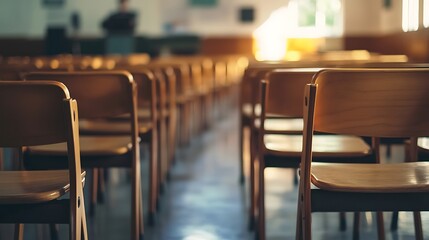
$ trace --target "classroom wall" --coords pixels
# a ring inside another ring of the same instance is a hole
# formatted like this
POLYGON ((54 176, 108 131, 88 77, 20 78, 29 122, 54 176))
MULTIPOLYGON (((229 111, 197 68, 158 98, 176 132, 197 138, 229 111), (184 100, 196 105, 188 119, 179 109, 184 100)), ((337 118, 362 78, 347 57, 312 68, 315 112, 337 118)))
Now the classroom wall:
MULTIPOLYGON (((235 53, 252 54, 252 43, 251 34, 270 14, 273 10, 288 4, 289 0, 217 0, 218 4, 211 8, 189 6, 189 0, 130 0, 130 9, 139 12, 136 35, 156 38, 171 32, 171 23, 175 26, 174 33, 193 33, 202 37, 201 48, 203 53, 235 53), (251 23, 241 23, 238 19, 238 12, 241 7, 255 7, 255 21, 251 23)), ((42 4, 43 0, 0 0, 0 55, 43 55, 45 43, 43 39, 47 26, 61 25, 70 27, 70 16, 75 10, 80 13, 82 25, 80 33, 82 38, 91 41, 99 42, 104 35, 100 25, 101 21, 110 13, 117 9, 117 0, 66 0, 63 7, 47 7, 42 4)), ((402 16, 402 0, 391 0, 389 6, 385 5, 386 0, 343 0, 343 38, 328 38, 323 40, 324 45, 319 50, 358 49, 367 49, 371 51, 389 54, 397 54, 404 53, 419 61, 429 61, 429 29, 420 28, 418 32, 402 32, 401 20, 402 16)))
MULTIPOLYGON (((189 32, 205 36, 212 35, 249 35, 261 23, 266 19, 273 10, 288 4, 288 0, 269 0, 265 1, 255 0, 218 0, 218 4, 214 7, 189 7, 189 0, 130 0, 130 9, 139 13, 137 21, 137 34, 155 36, 166 34, 166 23, 176 24, 178 32, 189 32), (251 23, 240 23, 238 14, 241 7, 255 7, 255 21, 251 23)), ((46 25, 61 25, 70 27, 70 16, 75 11, 80 13, 82 25, 80 34, 89 37, 99 37, 104 35, 99 23, 109 14, 117 9, 117 0, 67 0, 62 7, 54 7, 44 6, 41 0, 34 1, 22 0, 0 0, 0 37, 40 37, 44 36, 46 25)))
MULTIPOLYGON (((249 36, 270 14, 274 10, 288 4, 289 0, 219 0, 215 7, 191 7, 188 0, 130 0, 130 9, 139 12, 136 34, 141 35, 158 36, 167 33, 167 24, 174 25, 174 31, 194 33, 203 36, 249 36), (255 7, 255 21, 251 23, 243 23, 239 21, 239 11, 240 7, 255 7)), ((101 21, 110 13, 117 9, 117 0, 66 0, 63 7, 48 7, 43 5, 41 0, 0 0, 0 37, 43 37, 47 25, 65 25, 70 27, 70 15, 75 11, 80 12, 82 27, 80 34, 86 37, 100 37, 104 35, 100 25, 101 21)), ((390 8, 384 7, 384 1, 378 0, 343 0, 344 12, 344 35, 354 36, 359 35, 374 35, 401 30, 401 0, 393 0, 390 8)))
POLYGON ((402 0, 392 0, 389 6, 385 6, 385 1, 379 0, 343 0, 344 14, 344 36, 364 36, 388 34, 394 32, 402 32, 402 0))
MULTIPOLYGON (((64 5, 59 7, 51 6, 44 6, 41 0, 0 0, 0 37, 21 37, 38 38, 43 37, 47 26, 65 26, 71 31, 70 17, 73 12, 79 12, 81 19, 81 26, 80 35, 87 37, 99 37, 104 35, 100 25, 103 19, 111 13, 117 10, 117 0, 65 0, 64 5)), ((154 34, 161 34, 160 12, 161 12, 159 1, 154 0, 130 0, 130 9, 139 13, 137 28, 137 33, 154 34)))

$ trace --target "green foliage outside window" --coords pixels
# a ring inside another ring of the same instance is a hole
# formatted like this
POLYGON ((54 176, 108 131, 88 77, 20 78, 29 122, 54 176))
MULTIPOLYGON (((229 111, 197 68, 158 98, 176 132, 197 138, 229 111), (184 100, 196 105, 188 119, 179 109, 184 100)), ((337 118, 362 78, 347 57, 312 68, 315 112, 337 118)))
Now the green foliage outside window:
POLYGON ((215 6, 217 4, 217 0, 189 0, 190 5, 193 6, 215 6))
POLYGON ((298 26, 303 27, 308 27, 315 26, 318 24, 328 27, 334 27, 337 23, 341 15, 340 11, 341 7, 340 0, 297 0, 298 6, 298 26), (323 22, 316 22, 321 21, 323 22), (319 19, 316 18, 319 17, 319 19))

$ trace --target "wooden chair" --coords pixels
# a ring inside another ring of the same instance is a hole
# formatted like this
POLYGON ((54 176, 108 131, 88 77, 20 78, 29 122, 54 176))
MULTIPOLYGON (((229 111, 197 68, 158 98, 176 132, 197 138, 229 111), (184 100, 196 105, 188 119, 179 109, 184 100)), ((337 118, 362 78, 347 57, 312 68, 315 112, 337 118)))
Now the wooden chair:
POLYGON ((175 90, 176 90, 174 94, 175 98, 178 123, 177 133, 178 143, 182 145, 188 144, 190 140, 191 118, 191 104, 193 100, 193 96, 191 87, 190 74, 190 69, 187 63, 175 58, 162 58, 152 61, 149 65, 139 66, 142 68, 152 67, 157 66, 163 68, 168 68, 172 69, 174 73, 175 83, 175 90))
MULTIPOLYGON (((174 73, 168 65, 158 64, 151 64, 139 66, 121 66, 134 76, 139 87, 139 100, 138 117, 140 125, 144 125, 148 129, 148 121, 150 121, 149 138, 141 135, 142 142, 150 142, 151 150, 151 160, 150 167, 151 177, 151 182, 149 206, 149 224, 154 224, 155 221, 156 209, 159 209, 159 196, 164 187, 168 169, 174 155, 174 151, 176 126, 175 83, 176 81, 174 73), (151 80, 149 88, 147 80, 151 80)), ((103 123, 104 127, 99 127, 97 131, 107 132, 111 131, 110 129, 117 129, 122 131, 124 128, 124 124, 118 125, 111 122, 103 123)), ((126 120, 128 116, 122 116, 114 120, 126 120)), ((146 132, 140 131, 140 134, 148 135, 146 132)))
MULTIPOLYGON (((241 112, 240 131, 240 144, 243 148, 240 152, 240 161, 241 165, 240 169, 240 182, 244 183, 244 156, 248 154, 250 158, 250 163, 253 163, 257 156, 258 133, 260 126, 261 104, 260 92, 258 91, 260 83, 267 73, 277 69, 290 69, 301 65, 273 64, 269 64, 267 65, 262 65, 250 66, 245 73, 241 84, 240 105, 241 112), (249 136, 248 140, 250 147, 250 152, 246 153, 244 146, 245 139, 244 135, 245 129, 249 129, 249 136)), ((283 118, 288 117, 283 115, 267 113, 264 128, 267 133, 283 133, 298 134, 302 132, 303 125, 302 120, 296 118, 288 120, 285 126, 283 118)), ((256 212, 256 207, 254 197, 251 197, 249 212, 249 229, 253 231, 256 212)), ((250 164, 250 188, 251 196, 255 196, 255 180, 254 166, 250 164)), ((314 74, 315 70, 307 69, 308 74, 314 74)), ((312 76, 308 76, 310 80, 312 76)))
MULTIPOLYGON (((256 184, 251 184, 252 199, 256 197, 258 231, 259 235, 259 239, 265 239, 265 196, 264 192, 265 186, 265 178, 264 171, 266 167, 299 168, 300 164, 302 148, 303 112, 302 103, 304 88, 307 83, 310 83, 313 76, 320 69, 305 68, 300 69, 287 69, 275 70, 267 74, 261 85, 261 108, 260 125, 255 138, 258 142, 252 145, 256 150, 258 156, 252 161, 251 170, 251 176, 257 170, 252 179, 256 184), (282 118, 268 119, 268 115, 275 116, 283 116, 282 118)), ((319 134, 314 136, 315 161, 330 162, 358 162, 356 163, 369 162, 374 163, 376 160, 371 149, 362 138, 358 137, 342 135, 325 135, 319 134)), ((358 237, 358 226, 355 226, 354 232, 354 238, 358 237)), ((380 226, 380 232, 384 232, 384 229, 380 226)), ((346 218, 341 215, 342 222, 346 218)), ((345 229, 344 221, 341 228, 345 229)))
MULTIPOLYGON (((169 135, 172 130, 169 119, 170 117, 175 118, 174 114, 169 107, 171 98, 168 97, 169 90, 174 89, 174 83, 169 82, 175 79, 169 79, 171 72, 164 74, 163 69, 158 66, 150 66, 146 66, 132 67, 127 69, 135 76, 141 76, 143 72, 150 73, 153 80, 153 88, 154 92, 150 102, 146 99, 140 106, 138 113, 139 121, 144 121, 150 116, 152 116, 152 131, 156 131, 156 139, 151 139, 156 142, 157 150, 156 154, 157 158, 152 161, 157 161, 156 168, 157 173, 152 176, 157 176, 156 183, 156 202, 158 202, 159 196, 163 191, 165 185, 165 181, 168 170, 170 150, 169 145, 169 135), (151 108, 151 112, 148 116, 148 104, 153 104, 151 108)), ((155 220, 154 217, 155 211, 149 215, 149 223, 153 224, 155 220)), ((160 205, 156 204, 155 206, 159 209, 160 205)), ((155 195, 155 188, 153 193, 155 195)))
POLYGON ((301 162, 298 211, 296 239, 311 239, 311 212, 353 211, 414 211, 416 239, 423 239, 419 211, 425 211, 429 210, 428 202, 429 198, 429 162, 417 162, 417 137, 429 135, 429 115, 427 111, 429 104, 427 97, 429 93, 429 69, 405 69, 343 69, 323 70, 316 75, 312 83, 305 87, 304 128, 303 151, 301 162), (410 137, 410 162, 391 164, 368 164, 312 163, 314 150, 312 147, 315 131, 339 134, 347 134, 372 137, 373 141, 372 151, 379 155, 377 137, 410 137), (311 189, 312 184, 318 188, 311 189))
POLYGON ((153 64, 144 67, 152 72, 157 80, 157 89, 159 97, 157 103, 159 135, 159 146, 161 146, 159 153, 160 158, 159 167, 159 180, 161 193, 164 190, 165 182, 169 175, 169 170, 175 154, 176 122, 177 121, 176 114, 176 77, 174 69, 167 65, 153 64))
MULTIPOLYGON (((257 87, 256 85, 258 81, 254 79, 260 79, 270 70, 274 67, 258 71, 260 69, 253 69, 253 66, 249 66, 245 71, 243 77, 240 88, 239 109, 240 110, 239 145, 241 149, 240 154, 240 167, 239 180, 242 185, 245 181, 245 174, 244 159, 246 154, 244 146, 246 139, 244 135, 246 130, 251 128, 253 120, 254 116, 260 115, 260 105, 257 105, 253 100, 253 93, 257 87)), ((252 154, 252 149, 250 149, 249 156, 253 155, 252 154)), ((249 143, 251 137, 249 137, 249 143)), ((253 216, 253 214, 250 215, 253 216)))
POLYGON ((306 68, 316 66, 312 63, 296 63, 274 62, 267 63, 256 63, 249 65, 245 71, 240 83, 239 100, 240 119, 239 146, 241 147, 240 156, 240 167, 239 180, 242 185, 245 181, 244 157, 248 154, 252 160, 255 153, 254 153, 251 146, 250 152, 245 152, 244 144, 248 141, 252 142, 253 128, 254 120, 260 116, 261 107, 260 105, 259 88, 260 80, 262 80, 266 73, 275 69, 298 68, 306 68), (245 137, 245 131, 250 130, 250 136, 247 140, 245 137))
POLYGON ((52 81, 22 82, 2 81, 0 85, 0 111, 2 115, 0 119, 0 146, 17 148, 21 149, 26 146, 64 142, 67 152, 66 156, 68 160, 68 170, 34 171, 0 171, 0 223, 16 223, 15 239, 22 239, 23 229, 23 223, 68 223, 70 227, 70 239, 87 238, 87 234, 83 188, 84 172, 81 171, 79 146, 78 117, 76 100, 70 98, 69 91, 63 84, 52 81), (71 193, 69 198, 62 198, 67 192, 71 193))
POLYGON ((176 84, 179 72, 177 71, 178 69, 170 66, 162 67, 162 72, 165 79, 167 95, 166 104, 166 108, 168 109, 167 128, 168 128, 167 135, 167 145, 168 149, 167 164, 167 171, 166 175, 167 179, 169 179, 171 167, 175 158, 176 153, 177 123, 177 116, 176 93, 176 84))
MULTIPOLYGON (((142 144, 148 144, 149 150, 149 177, 148 214, 148 223, 152 225, 155 221, 156 211, 158 207, 159 183, 159 161, 158 156, 160 155, 158 146, 166 145, 159 141, 159 116, 156 104, 159 100, 159 98, 163 98, 165 94, 159 91, 157 86, 159 81, 152 72, 146 69, 129 69, 137 86, 138 92, 137 104, 138 106, 137 114, 138 120, 138 135, 142 144)), ((87 120, 81 123, 81 132, 86 134, 103 136, 118 135, 123 135, 131 132, 131 127, 129 123, 130 119, 130 114, 125 114, 108 119, 94 120, 87 120)), ((93 203, 96 203, 96 191, 93 195, 93 203)), ((96 185, 95 190, 98 187, 97 182, 92 183, 96 185)))
POLYGON ((259 82, 265 75, 268 72, 275 69, 305 68, 324 67, 346 67, 350 68, 363 67, 373 68, 394 67, 422 68, 427 66, 427 64, 404 63, 378 62, 349 62, 351 61, 333 62, 326 61, 322 62, 261 62, 250 64, 244 73, 240 88, 240 105, 239 107, 241 112, 240 117, 240 145, 242 149, 240 152, 240 182, 244 184, 244 156, 248 154, 252 159, 253 152, 246 153, 243 147, 246 140, 244 136, 245 129, 249 129, 253 125, 254 119, 259 117, 260 113, 259 91, 258 93, 259 86, 259 82))
MULTIPOLYGON (((26 76, 26 80, 49 79, 57 79, 66 85, 70 91, 71 95, 76 98, 80 105, 80 113, 82 121, 87 120, 102 119, 127 114, 131 116, 128 123, 130 127, 127 135, 115 136, 83 135, 80 140, 81 146, 82 165, 85 169, 117 167, 127 168, 131 170, 131 239, 137 239, 143 235, 143 230, 140 165, 137 113, 137 87, 132 76, 127 72, 119 71, 113 72, 47 72, 31 73, 26 76)), ((65 145, 56 145, 45 145, 28 148, 24 155, 24 162, 26 167, 36 168, 57 167, 59 168, 64 167, 64 161, 59 160, 64 157, 65 145), (46 164, 40 164, 43 158, 46 164)), ((79 128, 84 133, 83 129, 79 128)))

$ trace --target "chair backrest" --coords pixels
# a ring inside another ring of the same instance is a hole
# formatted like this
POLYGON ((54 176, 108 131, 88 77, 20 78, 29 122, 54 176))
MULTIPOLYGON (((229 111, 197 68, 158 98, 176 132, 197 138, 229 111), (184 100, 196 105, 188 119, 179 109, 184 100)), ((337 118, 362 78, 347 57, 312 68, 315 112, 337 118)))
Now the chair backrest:
POLYGON ((175 109, 176 101, 176 83, 177 79, 176 77, 176 73, 173 68, 167 65, 148 65, 147 67, 153 72, 155 76, 161 83, 165 89, 165 99, 163 99, 165 105, 166 103, 166 107, 170 108, 171 110, 175 109))
POLYGON ((25 80, 38 80, 42 79, 57 80, 65 84, 69 90, 71 95, 79 102, 79 111, 81 118, 103 118, 117 116, 122 114, 133 113, 135 105, 133 98, 137 96, 135 83, 131 74, 124 71, 113 71, 103 72, 34 72, 26 75, 25 80))
MULTIPOLYGON (((147 69, 153 73, 156 85, 156 96, 157 96, 155 104, 157 113, 161 113, 165 112, 167 110, 168 96, 169 92, 167 88, 168 80, 165 75, 162 67, 151 65, 153 66, 146 66, 146 70, 147 69)), ((160 114, 157 116, 162 119, 163 115, 160 114)))
POLYGON ((314 131, 342 134, 347 134, 372 137, 374 152, 379 153, 378 144, 375 144, 377 137, 411 137, 409 157, 411 161, 417 161, 417 136, 429 136, 429 111, 429 68, 414 68, 410 69, 404 68, 385 69, 328 69, 322 70, 315 75, 311 83, 305 87, 304 108, 303 148, 301 163, 301 177, 300 192, 308 192, 310 188, 310 176, 312 156, 312 140, 314 131))
POLYGON ((241 82, 240 93, 240 101, 241 107, 245 104, 250 104, 253 110, 253 118, 257 114, 255 111, 257 105, 260 104, 260 100, 261 98, 259 89, 260 81, 264 78, 267 73, 276 69, 283 69, 306 68, 310 68, 319 67, 318 64, 312 63, 288 62, 271 62, 267 63, 260 63, 249 65, 245 71, 241 82))
MULTIPOLYGON (((67 142, 69 167, 70 189, 70 198, 76 201, 81 192, 81 171, 79 141, 77 101, 71 98, 68 89, 62 83, 51 81, 36 81, 32 82, 16 81, 0 81, 0 147, 16 147, 21 151, 23 146, 28 146, 67 142)), ((73 201, 71 201, 71 207, 73 207, 73 201)))
POLYGON ((67 88, 62 83, 51 81, 24 82, 20 81, 0 81, 0 147, 16 147, 47 144, 62 142, 66 142, 72 132, 72 125, 68 117, 73 115, 72 111, 76 111, 70 103, 75 101, 71 99, 67 88))
POLYGON ((324 132, 376 137, 416 137, 429 135, 429 89, 429 68, 411 69, 401 68, 403 69, 341 69, 323 70, 316 74, 313 80, 313 84, 306 88, 316 88, 315 96, 308 95, 311 104, 314 100, 314 130, 324 132))
POLYGON ((151 115, 152 120, 156 120, 156 110, 155 112, 157 99, 156 84, 156 80, 154 74, 150 71, 146 69, 139 68, 134 70, 130 69, 131 74, 132 74, 137 85, 138 91, 138 107, 149 107, 151 115))
POLYGON ((92 119, 97 118, 108 118, 130 113, 130 130, 129 134, 132 143, 131 150, 134 164, 138 164, 140 158, 138 132, 137 109, 137 87, 130 72, 120 71, 97 72, 93 71, 91 72, 43 72, 31 73, 25 76, 26 81, 42 79, 55 79, 65 84, 70 91, 70 95, 78 101, 80 106, 79 113, 82 118, 92 119))
POLYGON ((303 107, 304 89, 307 83, 311 83, 313 75, 321 69, 313 68, 302 68, 300 69, 279 69, 268 72, 264 78, 265 78, 268 84, 266 91, 261 93, 261 103, 263 103, 263 114, 268 115, 279 115, 294 118, 303 118, 303 107))

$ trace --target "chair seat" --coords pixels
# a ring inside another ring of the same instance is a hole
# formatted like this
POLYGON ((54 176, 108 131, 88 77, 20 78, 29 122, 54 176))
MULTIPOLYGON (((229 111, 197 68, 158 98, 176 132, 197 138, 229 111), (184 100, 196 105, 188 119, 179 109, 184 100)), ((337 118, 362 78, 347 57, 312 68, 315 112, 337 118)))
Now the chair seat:
MULTIPOLYGON (((131 148, 131 141, 130 137, 126 136, 80 136, 80 151, 82 157, 91 156, 114 156, 121 155, 125 154, 129 152, 131 148)), ((59 143, 55 144, 43 145, 27 147, 26 151, 30 154, 36 155, 59 156, 65 156, 67 153, 67 147, 66 143, 59 143)))
MULTIPOLYGON (((315 157, 340 157, 342 156, 353 157, 368 156, 371 152, 371 148, 359 137, 343 135, 315 135, 313 138, 313 153, 315 157)), ((267 152, 276 155, 285 156, 300 157, 302 150, 302 135, 292 135, 270 134, 266 134, 264 137, 264 144, 267 152)))
MULTIPOLYGON (((79 127, 81 134, 108 135, 123 135, 130 134, 131 129, 130 123, 126 122, 109 121, 105 121, 99 120, 101 121, 87 120, 81 120, 79 123, 79 127)), ((146 134, 152 130, 152 122, 148 121, 139 121, 138 125, 138 129, 139 135, 146 134)))
MULTIPOLYGON (((295 134, 302 134, 303 128, 304 122, 303 124, 303 119, 299 118, 290 119, 284 118, 268 118, 266 119, 265 120, 265 132, 269 134, 270 133, 274 133, 295 134)), ((257 131, 260 127, 260 119, 255 119, 254 126, 257 131)))
POLYGON ((388 192, 392 193, 411 192, 425 192, 429 191, 429 162, 410 162, 408 163, 382 164, 351 164, 329 163, 312 163, 311 170, 312 178, 312 182, 316 187, 327 190, 334 191, 359 192, 388 192))
MULTIPOLYGON (((24 204, 44 202, 54 200, 60 197, 69 191, 70 186, 69 181, 69 170, 54 170, 52 171, 0 171, 0 204, 24 204)), ((82 180, 84 183, 85 172, 82 172, 82 180)))

